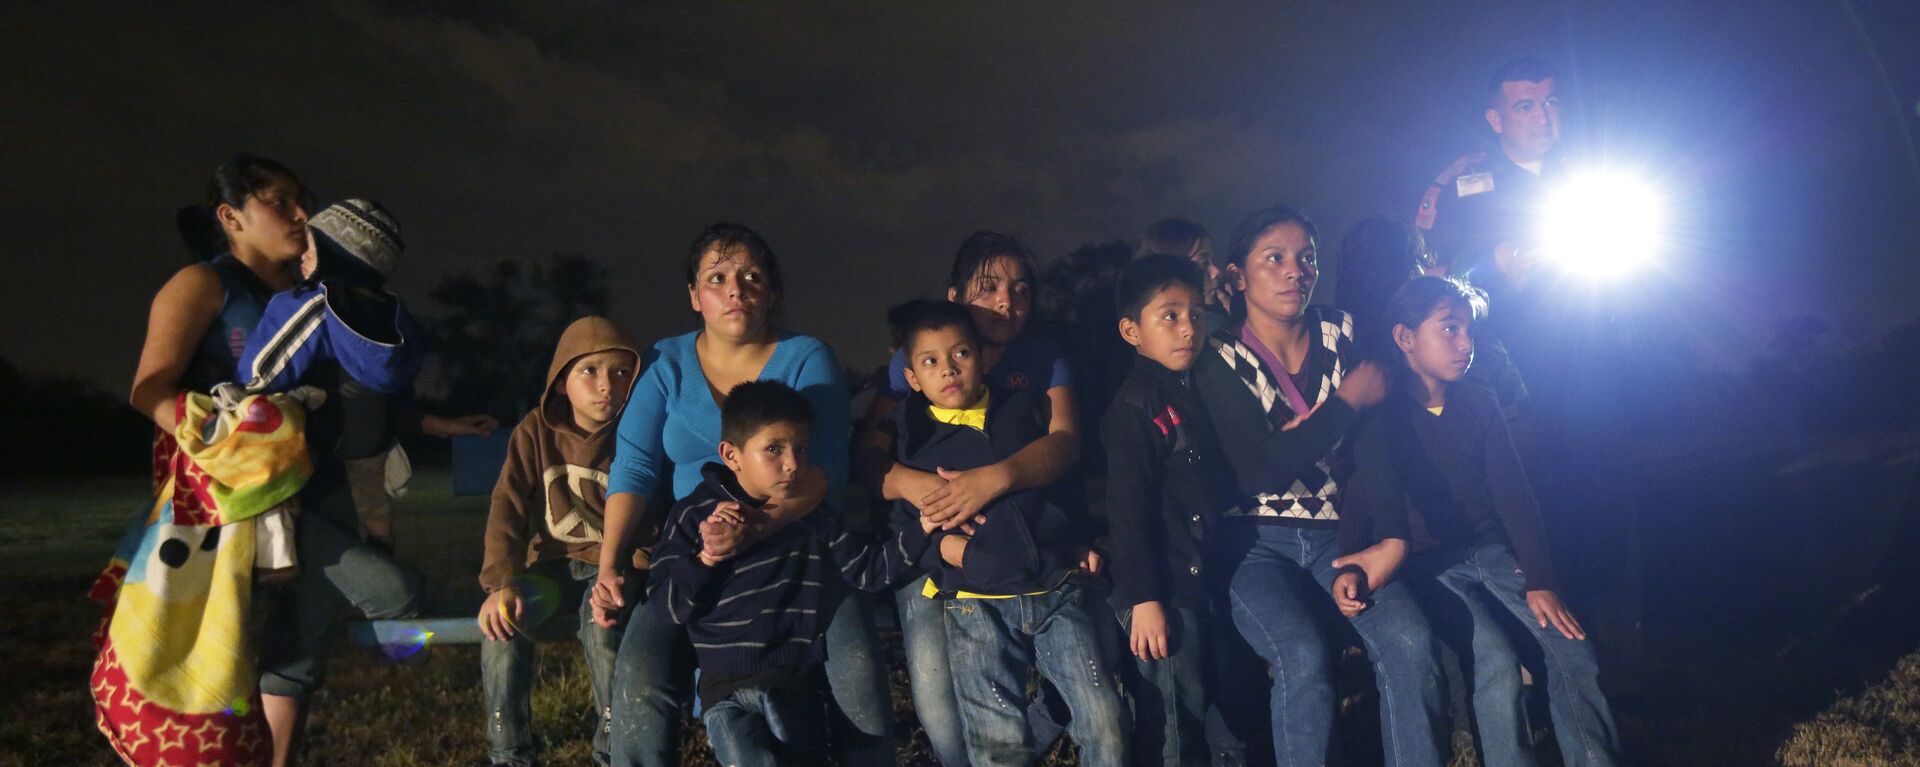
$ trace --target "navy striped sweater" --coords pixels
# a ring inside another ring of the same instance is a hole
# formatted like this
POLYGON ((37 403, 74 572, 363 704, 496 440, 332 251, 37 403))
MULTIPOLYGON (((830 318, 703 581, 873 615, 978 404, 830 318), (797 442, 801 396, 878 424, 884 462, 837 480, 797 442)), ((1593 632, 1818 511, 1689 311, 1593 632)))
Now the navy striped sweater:
POLYGON ((719 502, 733 501, 749 507, 759 505, 740 488, 732 472, 718 463, 702 466, 703 483, 673 507, 659 543, 653 548, 647 601, 687 630, 703 672, 700 695, 708 705, 750 680, 767 675, 802 676, 825 659, 823 608, 832 579, 838 578, 861 590, 876 592, 890 588, 917 573, 914 563, 926 551, 927 541, 917 527, 876 539, 843 531, 831 509, 819 509, 711 568, 697 559, 703 544, 698 528, 719 502))

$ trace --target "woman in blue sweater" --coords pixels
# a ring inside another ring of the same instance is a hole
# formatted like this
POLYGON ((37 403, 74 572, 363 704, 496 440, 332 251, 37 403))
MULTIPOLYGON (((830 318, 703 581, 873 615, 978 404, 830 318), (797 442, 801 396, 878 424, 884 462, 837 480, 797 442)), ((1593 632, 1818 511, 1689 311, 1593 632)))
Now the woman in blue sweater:
MULTIPOLYGON (((701 330, 661 340, 650 351, 618 429, 618 443, 608 482, 600 577, 594 588, 595 619, 610 625, 625 606, 620 586, 643 554, 657 539, 663 508, 648 509, 662 481, 670 482, 673 499, 686 496, 701 484, 700 466, 718 461, 723 394, 741 382, 777 380, 803 393, 814 410, 811 488, 802 502, 766 510, 772 527, 803 516, 846 481, 850 424, 849 390, 833 350, 818 339, 777 329, 771 319, 783 293, 779 262, 763 239, 745 226, 715 223, 694 240, 686 263, 691 310, 701 315, 701 330)), ((682 702, 689 697, 684 633, 649 610, 630 610, 615 673, 613 758, 617 764, 674 764, 682 702)), ((850 597, 840 601, 828 628, 828 677, 842 713, 843 763, 892 764, 891 715, 885 671, 862 600, 850 597)))

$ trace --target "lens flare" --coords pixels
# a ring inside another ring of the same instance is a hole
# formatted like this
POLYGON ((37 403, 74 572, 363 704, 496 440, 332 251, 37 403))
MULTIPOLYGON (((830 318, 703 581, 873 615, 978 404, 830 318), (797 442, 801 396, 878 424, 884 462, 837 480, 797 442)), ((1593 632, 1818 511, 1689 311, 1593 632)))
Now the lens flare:
POLYGON ((521 596, 522 603, 521 614, 514 623, 517 630, 529 630, 542 625, 553 616, 559 607, 561 592, 559 584, 551 578, 529 573, 512 578, 507 585, 521 596))
POLYGON ((1542 215, 1539 236, 1543 251, 1541 255, 1548 263, 1598 279, 1611 279, 1630 274, 1659 256, 1666 240, 1665 202, 1658 189, 1631 173, 1618 170, 1602 170, 1573 174, 1549 194, 1542 215))
POLYGON ((423 654, 430 646, 434 634, 431 630, 407 629, 400 632, 380 645, 381 652, 389 659, 396 662, 406 662, 417 659, 425 659, 423 654))

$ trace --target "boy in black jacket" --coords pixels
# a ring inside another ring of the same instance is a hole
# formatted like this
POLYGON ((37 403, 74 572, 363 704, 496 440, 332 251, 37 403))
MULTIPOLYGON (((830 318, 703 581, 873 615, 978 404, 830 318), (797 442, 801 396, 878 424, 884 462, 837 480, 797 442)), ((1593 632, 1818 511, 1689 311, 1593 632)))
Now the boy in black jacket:
POLYGON ((1106 505, 1110 529, 1100 547, 1107 555, 1107 572, 1113 585, 1110 601, 1129 636, 1129 648, 1137 660, 1137 674, 1128 680, 1136 717, 1133 748, 1142 761, 1170 765, 1208 765, 1206 722, 1210 698, 1206 676, 1207 628, 1212 619, 1206 584, 1213 573, 1201 565, 1205 536, 1220 512, 1235 505, 1234 479, 1224 462, 1209 416, 1194 391, 1190 370, 1204 344, 1200 270, 1184 257, 1162 255, 1131 262, 1122 273, 1116 286, 1120 336, 1139 353, 1102 422, 1101 436, 1108 458, 1106 505))
POLYGON ((722 764, 824 764, 822 737, 827 728, 821 669, 825 652, 826 606, 835 577, 867 592, 883 590, 903 581, 927 547, 926 527, 916 526, 874 543, 840 530, 833 513, 811 513, 740 551, 745 526, 768 500, 789 498, 796 478, 807 469, 812 410, 803 396, 779 381, 754 381, 735 386, 722 407, 722 440, 717 449, 723 463, 703 467, 704 482, 671 510, 667 529, 653 551, 647 602, 659 605, 676 624, 686 625, 702 671, 698 689, 710 743, 722 764))
MULTIPOLYGON (((992 501, 966 533, 934 533, 937 544, 926 547, 930 589, 943 596, 954 682, 970 761, 977 767, 1033 764, 1038 746, 1026 723, 1028 675, 1035 667, 1058 689, 1072 713, 1069 732, 1081 749, 1081 764, 1117 767, 1126 762, 1126 708, 1099 653, 1097 626, 1087 608, 1088 593, 1080 583, 1074 548, 1084 541, 1084 526, 1047 500, 1042 490, 1009 492, 992 501)), ((962 471, 1002 460, 1047 433, 1049 412, 1046 400, 1029 392, 1006 391, 986 385, 980 342, 965 307, 949 302, 921 301, 902 308, 898 336, 907 352, 906 380, 915 391, 895 413, 899 463, 917 469, 962 471)), ((903 502, 895 505, 895 528, 917 528, 919 514, 903 502)))

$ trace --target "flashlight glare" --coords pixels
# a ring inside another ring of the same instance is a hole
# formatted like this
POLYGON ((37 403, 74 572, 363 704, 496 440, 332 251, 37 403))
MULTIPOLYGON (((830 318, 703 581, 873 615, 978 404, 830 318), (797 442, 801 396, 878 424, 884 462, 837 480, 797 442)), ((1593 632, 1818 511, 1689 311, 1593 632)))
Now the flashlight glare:
POLYGON ((1654 258, 1661 245, 1664 222, 1662 201, 1656 189, 1627 172, 1611 171, 1574 175, 1550 194, 1543 216, 1541 237, 1545 258, 1563 267, 1598 278, 1615 278, 1629 273, 1654 258))

